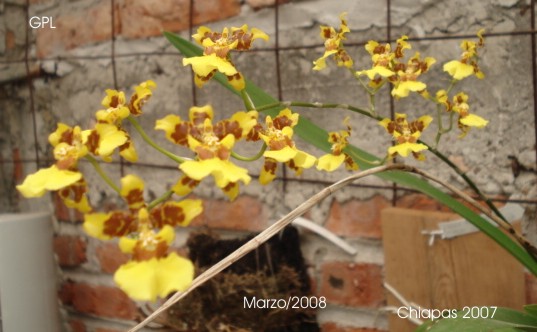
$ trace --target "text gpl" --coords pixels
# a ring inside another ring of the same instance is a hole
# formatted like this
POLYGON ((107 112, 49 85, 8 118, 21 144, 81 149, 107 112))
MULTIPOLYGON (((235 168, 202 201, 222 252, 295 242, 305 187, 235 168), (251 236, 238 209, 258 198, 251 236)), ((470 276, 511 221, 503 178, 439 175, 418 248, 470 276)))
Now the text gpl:
POLYGON ((49 28, 54 29, 56 28, 53 23, 53 18, 48 16, 34 16, 29 19, 29 23, 30 27, 34 29, 43 28, 49 28))

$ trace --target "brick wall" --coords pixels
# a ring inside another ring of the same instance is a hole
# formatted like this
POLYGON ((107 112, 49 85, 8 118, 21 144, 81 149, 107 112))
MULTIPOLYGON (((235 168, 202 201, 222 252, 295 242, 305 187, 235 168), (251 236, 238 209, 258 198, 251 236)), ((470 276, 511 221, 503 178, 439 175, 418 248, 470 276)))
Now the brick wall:
MULTIPOLYGON (((112 274, 126 259, 114 243, 99 242, 85 235, 81 227, 81 215, 67 209, 56 196, 30 201, 22 200, 14 190, 14 185, 21 182, 25 174, 35 171, 37 164, 44 166, 51 157, 51 150, 45 139, 59 120, 72 124, 88 125, 93 112, 99 107, 104 89, 113 87, 115 81, 120 89, 128 90, 132 85, 148 79, 156 80, 158 87, 141 123, 149 131, 157 118, 172 112, 185 116, 192 103, 191 69, 182 67, 176 52, 160 35, 162 30, 171 30, 187 37, 190 19, 188 0, 31 0, 29 15, 50 16, 56 28, 29 30, 28 68, 26 64, 26 0, 6 0, 0 8, 0 91, 1 211, 49 209, 52 201, 58 222, 53 243, 61 270, 59 295, 66 324, 74 331, 122 331, 140 317, 138 306, 113 285, 112 274), (32 75, 33 91, 28 90, 27 73, 32 75)), ((442 148, 490 194, 525 199, 536 182, 533 174, 513 175, 507 155, 514 154, 524 165, 535 165, 535 147, 530 35, 506 36, 501 34, 531 29, 528 2, 503 0, 471 2, 391 0, 390 32, 393 39, 404 33, 414 38, 455 35, 473 35, 481 26, 500 36, 488 38, 483 60, 487 81, 472 80, 467 87, 478 113, 491 121, 487 130, 470 133, 471 145, 451 137, 442 148)), ((397 206, 431 210, 445 210, 441 205, 420 195, 398 190, 394 201, 391 184, 373 178, 362 181, 367 186, 346 188, 312 209, 306 216, 349 241, 360 252, 353 258, 309 232, 302 232, 303 252, 307 261, 315 295, 327 297, 329 307, 319 312, 318 320, 324 332, 379 332, 388 330, 386 315, 379 309, 384 306, 382 237, 380 211, 396 202, 397 206)), ((320 45, 317 23, 336 25, 339 12, 348 11, 350 29, 349 44, 364 42, 370 38, 385 39, 388 32, 387 1, 322 0, 279 1, 279 58, 271 49, 240 57, 236 61, 248 77, 275 96, 280 93, 284 100, 338 101, 359 105, 368 103, 364 95, 357 94, 353 81, 331 68, 320 73, 311 72, 311 62, 322 52, 322 48, 295 49, 304 45, 320 45), (281 62, 279 76, 276 69, 277 60, 281 62)), ((183 250, 189 231, 207 227, 227 236, 238 236, 259 231, 329 183, 346 176, 344 170, 326 175, 307 170, 300 179, 280 171, 274 184, 268 188, 252 183, 235 202, 229 202, 209 186, 201 186, 195 193, 204 200, 205 211, 187 231, 178 233, 177 250, 183 250)), ((207 24, 215 28, 246 23, 261 28, 272 37, 267 47, 275 46, 275 12, 272 0, 196 0, 192 18, 194 25, 207 24)), ((167 160, 147 148, 139 152, 147 162, 168 168, 124 165, 123 171, 139 174, 157 195, 170 185, 177 172, 167 160)), ((351 114, 354 130, 352 142, 377 155, 382 154, 390 141, 378 126, 351 114)), ((241 108, 241 103, 212 82, 197 93, 198 106, 210 102, 223 117, 241 108)), ((457 55, 459 40, 424 40, 414 43, 414 48, 438 57, 440 62, 457 55)), ((87 179, 92 185, 91 200, 103 207, 115 205, 114 195, 96 175, 87 179)), ((443 178, 462 186, 461 181, 433 158, 423 167, 443 178)), ((313 111, 317 122, 332 130, 340 128, 340 119, 327 112, 313 111)), ((528 302, 537 302, 537 281, 527 276, 528 302)), ((378 97, 377 108, 388 116, 391 102, 386 94, 378 97)), ((350 46, 360 64, 365 66, 367 58, 362 46, 350 46)), ((423 103, 417 99, 411 99, 398 106, 419 109, 423 103)), ((115 179, 121 177, 120 165, 105 165, 115 179)), ((252 174, 259 174, 259 163, 250 167, 252 174)), ((527 223, 528 230, 535 230, 535 224, 527 223)), ((440 78, 439 66, 432 76, 440 78)), ((137 137, 133 137, 138 147, 143 145, 137 137)))

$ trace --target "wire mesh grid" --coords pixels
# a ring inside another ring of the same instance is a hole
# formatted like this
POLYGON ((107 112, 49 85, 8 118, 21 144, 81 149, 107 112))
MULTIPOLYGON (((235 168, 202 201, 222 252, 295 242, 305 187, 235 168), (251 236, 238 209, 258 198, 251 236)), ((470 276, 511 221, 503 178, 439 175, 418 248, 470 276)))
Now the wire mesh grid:
MULTIPOLYGON (((31 42, 31 33, 30 26, 26 23, 26 41, 24 59, 0 60, 0 63, 13 64, 23 62, 26 68, 26 80, 29 97, 29 107, 32 115, 33 127, 33 139, 35 147, 34 159, 12 160, 1 159, 0 163, 14 163, 18 162, 33 163, 38 167, 51 160, 43 160, 38 151, 38 139, 35 100, 33 77, 30 64, 47 59, 38 59, 30 56, 31 42)), ((172 56, 177 56, 176 52, 136 52, 116 54, 116 17, 115 12, 118 8, 115 0, 110 0, 111 26, 111 51, 109 55, 79 56, 74 55, 60 56, 48 59, 57 61, 78 60, 98 61, 104 59, 110 59, 114 88, 118 90, 118 69, 116 63, 119 58, 129 58, 139 56, 153 57, 172 56)), ((252 52, 261 52, 272 53, 275 58, 276 88, 278 100, 282 100, 283 94, 281 69, 281 56, 287 52, 311 49, 323 49, 322 43, 284 46, 280 45, 280 7, 284 1, 277 1, 273 4, 275 33, 273 47, 255 48, 252 52)), ((510 37, 517 36, 528 37, 531 41, 531 64, 533 100, 533 111, 534 121, 537 121, 537 65, 536 61, 537 51, 535 23, 535 0, 531 0, 530 4, 524 10, 530 11, 530 29, 505 32, 485 33, 486 38, 510 37)), ((398 191, 413 192, 413 190, 399 187, 395 184, 391 185, 374 185, 354 184, 355 187, 363 187, 386 191, 390 191, 392 196, 392 205, 397 206, 398 191)), ((385 6, 386 10, 386 33, 384 37, 384 42, 394 42, 392 19, 392 0, 386 0, 385 6)), ((278 180, 282 181, 285 195, 289 183, 300 182, 327 185, 329 181, 294 178, 288 175, 284 166, 282 176, 278 180)), ((475 37, 472 35, 456 35, 426 36, 419 38, 410 37, 408 41, 424 41, 439 42, 447 40, 456 40, 475 37)), ((491 200, 496 201, 537 204, 537 199, 505 199, 499 195, 492 195, 491 200)), ((194 14, 196 1, 190 0, 189 7, 189 36, 194 33, 194 14)), ((198 94, 194 84, 193 72, 191 76, 191 105, 197 105, 198 99, 198 94)), ((171 166, 149 163, 137 163, 137 167, 145 167, 157 169, 167 169, 171 166)), ((31 0, 26 0, 25 8, 26 12, 26 22, 30 17, 31 0)), ((125 163, 121 158, 117 163, 122 177, 125 171, 125 163)), ((393 119, 395 111, 393 99, 390 95, 389 111, 393 119)), ((368 40, 353 43, 346 43, 347 46, 364 46, 368 40)), ((537 147, 537 125, 534 124, 536 143, 537 147)), ((535 159, 537 162, 537 151, 535 159)))

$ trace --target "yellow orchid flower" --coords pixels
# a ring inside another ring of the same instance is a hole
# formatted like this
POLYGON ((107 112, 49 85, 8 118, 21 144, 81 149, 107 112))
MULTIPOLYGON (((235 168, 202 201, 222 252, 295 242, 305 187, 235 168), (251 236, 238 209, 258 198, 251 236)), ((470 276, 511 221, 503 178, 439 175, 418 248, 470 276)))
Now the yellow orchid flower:
POLYGON ((114 275, 114 280, 119 287, 133 299, 143 301, 155 301, 157 297, 163 298, 172 292, 182 290, 189 286, 193 279, 194 271, 193 264, 188 260, 173 253, 168 254, 169 247, 175 237, 174 227, 167 225, 163 225, 159 232, 155 232, 150 220, 149 212, 144 207, 138 211, 138 221, 139 229, 136 237, 122 237, 119 242, 121 252, 132 254, 132 260, 120 266, 114 275))
POLYGON ((199 185, 200 181, 195 180, 185 175, 184 175, 177 181, 175 185, 171 188, 174 193, 178 195, 183 196, 187 195, 193 191, 193 189, 199 185))
POLYGON ((243 51, 249 50, 254 39, 258 39, 269 40, 268 35, 256 28, 249 30, 247 24, 239 28, 224 28, 221 33, 215 32, 204 26, 200 27, 195 35, 191 36, 204 48, 204 52, 202 56, 187 58, 183 59, 183 66, 191 65, 195 74, 195 84, 199 87, 201 87, 212 78, 217 71, 222 73, 227 77, 228 81, 236 90, 240 91, 244 89, 245 83, 243 76, 235 67, 230 58, 229 54, 230 50, 243 51))
POLYGON ((186 161, 178 167, 190 178, 199 181, 210 175, 214 177, 217 186, 223 190, 226 195, 231 199, 236 198, 236 194, 228 193, 227 189, 231 189, 230 184, 237 184, 240 180, 245 184, 249 183, 251 179, 246 169, 237 166, 228 160, 223 160, 216 158, 212 158, 208 159, 195 161, 186 161))
POLYGON ((460 47, 463 52, 460 60, 452 60, 443 65, 443 70, 453 77, 456 80, 461 80, 469 76, 474 75, 480 79, 484 78, 484 73, 480 69, 478 65, 478 49, 484 46, 484 39, 482 35, 485 30, 481 29, 477 34, 479 40, 477 43, 472 41, 465 40, 461 42, 460 47))
POLYGON ((405 63, 401 61, 404 56, 405 49, 411 49, 411 45, 407 42, 408 36, 404 35, 397 40, 395 49, 393 52, 390 44, 381 44, 372 40, 365 45, 365 48, 370 55, 373 64, 370 69, 358 71, 354 74, 358 77, 366 75, 369 79, 369 86, 376 91, 382 86, 384 82, 390 82, 393 86, 391 93, 394 97, 398 98, 407 97, 411 91, 426 95, 426 84, 418 80, 420 75, 426 72, 437 61, 433 58, 429 57, 421 60, 419 51, 405 63))
POLYGON ((299 175, 301 174, 303 169, 312 167, 316 161, 315 157, 307 153, 297 149, 292 139, 293 133, 293 127, 297 124, 299 115, 297 113, 293 113, 288 109, 284 109, 273 119, 269 116, 266 117, 266 128, 260 130, 258 134, 261 139, 265 142, 268 148, 264 153, 265 163, 261 171, 260 183, 266 184, 272 181, 275 177, 277 166, 276 162, 284 162, 299 175))
POLYGON ((196 153, 196 160, 188 160, 182 163, 179 168, 186 174, 171 190, 181 195, 188 194, 201 180, 210 175, 214 178, 218 187, 222 189, 227 196, 234 199, 238 193, 238 182, 249 183, 251 179, 246 169, 236 166, 229 159, 233 147, 236 141, 246 138, 256 124, 258 115, 257 111, 241 112, 235 113, 231 118, 222 120, 213 125, 214 112, 210 104, 203 107, 192 107, 189 112, 189 121, 183 121, 179 116, 169 115, 162 119, 157 120, 155 128, 164 131, 167 139, 176 144, 186 146, 196 153))
POLYGON ((148 80, 141 83, 135 87, 135 93, 132 95, 128 105, 129 110, 131 115, 137 116, 141 115, 143 106, 152 95, 152 89, 156 88, 156 84, 153 80, 148 80))
POLYGON ((121 196, 125 200, 129 207, 130 211, 113 211, 106 213, 91 213, 85 215, 83 227, 88 234, 99 239, 107 240, 113 237, 122 237, 138 231, 142 223, 148 224, 150 228, 161 228, 166 225, 174 227, 178 225, 185 226, 189 224, 194 218, 202 212, 202 202, 199 200, 192 200, 188 199, 177 202, 167 201, 153 208, 147 216, 139 211, 146 210, 146 204, 143 198, 143 191, 145 186, 143 180, 134 175, 127 175, 121 179, 122 186, 120 192, 121 196))
POLYGON ((340 18, 341 24, 338 32, 333 27, 327 26, 321 26, 320 36, 326 41, 324 42, 325 48, 325 52, 322 57, 319 58, 313 62, 314 65, 313 70, 323 70, 326 66, 326 59, 333 55, 337 65, 340 66, 344 66, 351 69, 353 65, 353 60, 343 47, 343 40, 346 40, 345 34, 351 31, 349 30, 345 16, 347 13, 341 13, 340 18))
POLYGON ((338 132, 330 132, 328 140, 332 145, 330 154, 327 154, 319 158, 317 162, 317 169, 326 171, 331 172, 337 169, 345 162, 346 168, 349 170, 357 170, 358 166, 351 157, 347 154, 342 151, 348 144, 348 138, 351 134, 351 128, 349 124, 349 117, 346 117, 343 122, 346 126, 348 130, 342 130, 338 132))
POLYGON ((78 160, 83 157, 88 153, 88 149, 84 144, 83 133, 79 126, 71 127, 62 123, 58 123, 57 129, 49 135, 49 142, 54 148, 54 156, 56 163, 52 166, 48 168, 39 170, 35 173, 27 176, 21 185, 16 188, 26 197, 40 197, 47 191, 56 191, 60 190, 59 196, 68 207, 75 208, 83 213, 92 211, 86 195, 87 188, 86 183, 78 169, 78 160))
POLYGON ((437 61, 433 58, 427 57, 422 61, 420 58, 420 53, 416 52, 414 56, 408 60, 407 64, 398 64, 400 69, 397 73, 397 75, 390 79, 394 86, 391 93, 395 98, 408 97, 410 91, 415 92, 420 92, 426 90, 426 84, 418 80, 420 75, 427 72, 431 65, 432 65, 437 61))
POLYGON ((388 154, 391 156, 400 155, 403 157, 407 157, 411 153, 417 160, 424 160, 425 156, 420 152, 429 148, 425 145, 417 142, 422 133, 429 125, 433 120, 431 116, 426 115, 419 118, 419 119, 409 123, 406 114, 395 113, 395 120, 388 119, 386 118, 379 122, 380 125, 385 128, 387 132, 391 134, 397 144, 388 149, 388 154))
POLYGON ((126 104, 126 101, 124 92, 110 89, 106 89, 106 94, 101 103, 107 109, 103 110, 96 111, 96 117, 99 122, 119 125, 123 119, 127 118, 130 114, 129 108, 126 104))
POLYGON ((76 209, 82 213, 89 213, 92 209, 88 199, 86 195, 87 189, 87 184, 84 178, 81 178, 80 180, 69 186, 61 189, 57 192, 67 207, 76 209))
POLYGON ((128 174, 121 179, 121 187, 120 194, 127 203, 130 210, 138 210, 143 207, 145 207, 145 202, 143 196, 144 189, 145 185, 142 179, 137 176, 130 174, 128 174))
POLYGON ((106 109, 97 111, 96 116, 98 122, 103 123, 114 124, 120 128, 122 120, 128 117, 129 115, 138 116, 142 114, 142 106, 152 95, 152 90, 156 87, 156 83, 150 79, 134 87, 135 92, 131 97, 128 104, 124 92, 110 89, 105 90, 106 94, 101 103, 106 109))
POLYGON ((164 298, 174 291, 183 291, 189 287, 194 277, 194 264, 189 260, 179 256, 175 253, 171 253, 165 257, 160 259, 154 258, 142 261, 129 261, 128 263, 121 265, 114 275, 114 280, 119 287, 130 297, 135 300, 142 301, 149 301, 154 302, 158 297, 164 298))
POLYGON ((111 156, 115 149, 121 147, 130 140, 128 134, 114 125, 105 123, 97 123, 94 129, 85 131, 82 134, 87 147, 92 154, 99 156, 104 160, 108 162, 112 160, 111 156))
POLYGON ((28 175, 25 179, 22 184, 16 187, 19 192, 26 198, 43 196, 46 191, 56 191, 74 184, 82 178, 82 174, 80 172, 63 169, 58 168, 55 164, 50 167, 38 170, 36 173, 28 175))
POLYGON ((453 103, 452 110, 459 114, 458 122, 458 126, 461 131, 460 138, 464 137, 469 131, 471 127, 481 128, 485 127, 488 123, 488 121, 481 117, 476 115, 469 112, 468 95, 462 92, 461 92, 453 97, 453 103))
POLYGON ((228 78, 228 82, 237 90, 242 90, 245 86, 245 82, 242 76, 231 62, 225 58, 221 58, 214 54, 200 56, 187 58, 183 58, 183 66, 191 65, 194 72, 196 74, 195 79, 195 84, 200 88, 214 76, 217 71, 223 73, 228 78))

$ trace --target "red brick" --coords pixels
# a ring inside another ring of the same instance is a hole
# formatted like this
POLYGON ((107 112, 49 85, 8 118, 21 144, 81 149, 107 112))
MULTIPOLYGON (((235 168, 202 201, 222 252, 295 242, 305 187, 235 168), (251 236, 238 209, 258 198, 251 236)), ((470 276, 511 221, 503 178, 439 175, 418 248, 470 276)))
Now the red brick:
POLYGON ((342 204, 334 200, 332 204, 328 218, 325 227, 336 234, 348 237, 365 237, 378 239, 382 237, 381 228, 381 210, 390 206, 390 202, 382 196, 378 195, 366 201, 352 200, 342 204))
POLYGON ((122 331, 113 329, 103 328, 98 328, 94 330, 96 331, 94 332, 124 332, 122 331))
POLYGON ((370 328, 352 327, 339 325, 338 323, 334 322, 330 322, 322 324, 321 329, 322 332, 385 332, 384 330, 380 330, 375 328, 370 328))
POLYGON ((397 207, 413 209, 428 211, 435 211, 450 212, 451 210, 441 203, 425 195, 421 194, 409 194, 398 198, 396 205, 397 207))
MULTIPOLYGON (((398 198, 396 206, 397 207, 429 211, 452 212, 447 206, 423 194, 409 194, 398 198)), ((458 201, 475 212, 479 212, 480 213, 477 209, 461 199, 456 198, 458 201)), ((506 204, 499 202, 493 202, 497 208, 500 208, 506 204)), ((490 198, 503 199, 508 198, 500 195, 490 198)), ((465 193, 471 196, 475 196, 475 192, 469 191, 465 193)), ((482 206, 487 207, 486 202, 482 201, 478 201, 482 206)))
POLYGON ((74 283, 71 281, 67 281, 62 284, 58 292, 58 297, 63 304, 66 305, 72 305, 74 296, 74 283))
MULTIPOLYGON (((91 7, 80 10, 66 11, 65 14, 61 14, 54 17, 53 22, 55 29, 38 29, 36 40, 37 52, 37 56, 41 58, 59 53, 63 51, 75 48, 79 46, 104 41, 111 39, 112 33, 111 29, 112 23, 111 6, 109 0, 102 0, 91 7)), ((117 5, 114 32, 119 35, 120 30, 119 7, 117 5)))
POLYGON ((55 237, 53 242, 54 250, 58 258, 59 265, 63 267, 74 267, 86 262, 86 243, 81 237, 77 236, 71 236, 61 235, 56 237, 55 237))
MULTIPOLYGON (((163 30, 172 31, 186 30, 189 26, 190 0, 125 0, 121 9, 122 35, 128 38, 140 38, 161 35, 163 30)), ((206 0, 204 1, 196 1, 194 7, 193 19, 194 25, 197 25, 220 20, 240 14, 240 2, 237 0, 206 0)))
POLYGON ((531 274, 527 273, 525 276, 526 282, 526 304, 537 304, 537 278, 531 274))
POLYGON ((5 35, 5 48, 6 50, 10 50, 14 49, 16 45, 16 41, 15 34, 12 30, 7 29, 5 35))
POLYGON ((87 330, 85 325, 82 321, 78 320, 71 320, 70 319, 69 324, 72 330, 72 332, 86 332, 87 330))
MULTIPOLYGON (((276 2, 276 0, 246 0, 246 3, 255 10, 260 9, 266 7, 273 6, 276 2)), ((280 4, 284 4, 289 2, 292 0, 278 0, 277 3, 280 4)))
POLYGON ((103 243, 96 248, 96 255, 100 263, 101 270, 106 273, 114 273, 118 269, 120 265, 125 264, 129 260, 130 256, 122 252, 119 248, 117 244, 113 243, 103 243))
POLYGON ((57 192, 52 193, 53 197, 54 207, 56 218, 58 221, 69 222, 82 222, 84 218, 82 213, 74 209, 69 208, 65 205, 63 201, 57 192))
POLYGON ((267 217, 261 202, 255 198, 248 196, 241 196, 232 202, 225 200, 205 200, 203 207, 203 213, 192 222, 191 226, 207 226, 211 228, 251 231, 257 232, 265 229, 268 225, 267 217))
POLYGON ((73 287, 73 307, 78 311, 83 313, 92 314, 100 316, 130 320, 134 320, 139 316, 137 306, 124 292, 117 288, 97 285, 92 285, 85 283, 76 283, 73 287))
POLYGON ((21 158, 20 151, 18 148, 14 148, 12 152, 13 168, 13 178, 15 182, 20 183, 22 182, 24 178, 23 174, 24 174, 23 170, 23 166, 21 158))
POLYGON ((382 283, 382 270, 381 266, 372 264, 360 264, 345 262, 327 262, 322 265, 321 270, 321 275, 320 296, 325 296, 328 302, 346 306, 376 308, 383 304, 385 299, 382 283))

